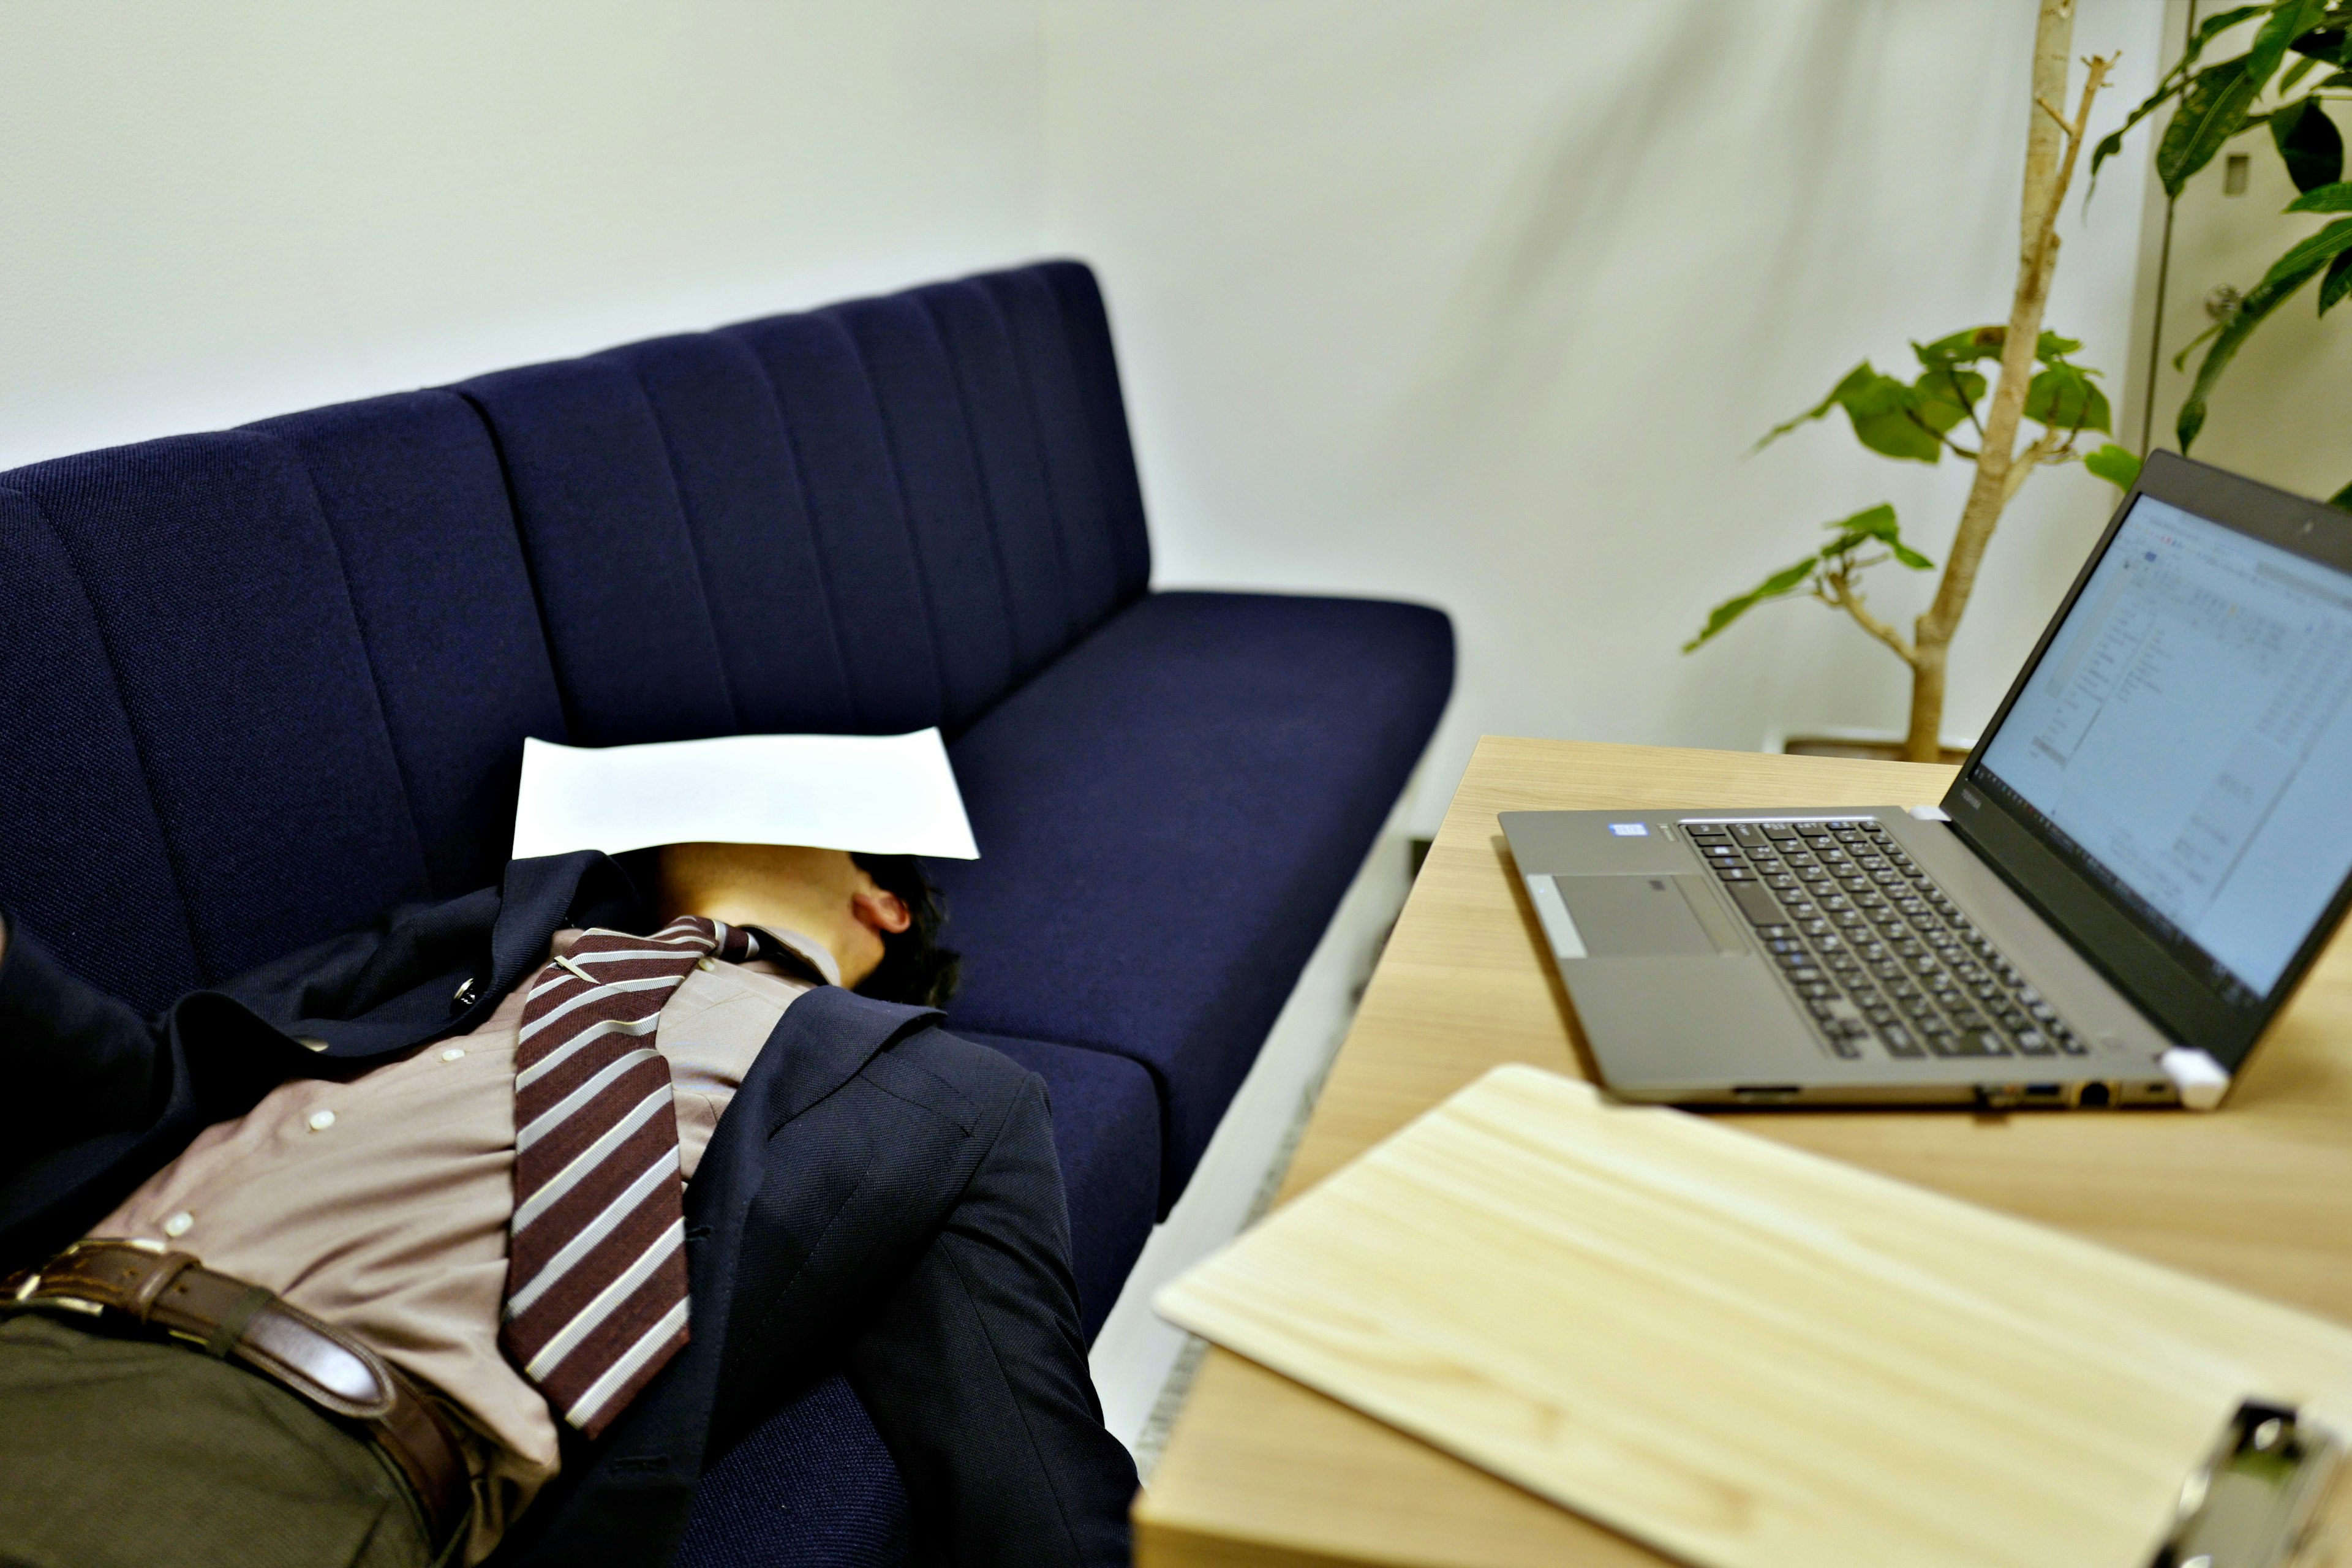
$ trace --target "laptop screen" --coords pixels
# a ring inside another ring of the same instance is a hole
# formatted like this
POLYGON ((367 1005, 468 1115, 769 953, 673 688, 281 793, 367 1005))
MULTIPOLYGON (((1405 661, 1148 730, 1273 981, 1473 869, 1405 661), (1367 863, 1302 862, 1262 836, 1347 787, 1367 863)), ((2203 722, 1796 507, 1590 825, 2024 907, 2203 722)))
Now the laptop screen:
POLYGON ((2194 949, 2217 992, 2250 1000, 2270 993, 2352 870, 2352 575, 2140 494, 1980 753, 1974 773, 2171 947, 2194 949))

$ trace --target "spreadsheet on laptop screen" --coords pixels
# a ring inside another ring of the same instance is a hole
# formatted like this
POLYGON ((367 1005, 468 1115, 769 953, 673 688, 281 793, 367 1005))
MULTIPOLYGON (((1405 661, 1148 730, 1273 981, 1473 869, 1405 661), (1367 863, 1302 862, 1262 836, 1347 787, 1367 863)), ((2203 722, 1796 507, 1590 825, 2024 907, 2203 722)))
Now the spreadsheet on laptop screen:
POLYGON ((1983 753, 1979 767, 2031 808, 2152 923, 2195 945, 2255 994, 2270 991, 2352 868, 2352 576, 2142 494, 2135 504, 1983 753))

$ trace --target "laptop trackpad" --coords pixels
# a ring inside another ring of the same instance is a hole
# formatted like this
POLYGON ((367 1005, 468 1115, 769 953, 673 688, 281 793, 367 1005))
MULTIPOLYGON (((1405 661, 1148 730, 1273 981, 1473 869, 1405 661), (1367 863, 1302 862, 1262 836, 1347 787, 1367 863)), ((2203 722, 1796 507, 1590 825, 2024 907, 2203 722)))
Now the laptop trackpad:
MULTIPOLYGON (((1560 876, 1552 879, 1588 952, 1592 957, 1713 955, 1723 950, 1702 925, 1679 884, 1684 879, 1672 876, 1560 876)), ((1692 891, 1703 899, 1707 893, 1702 885, 1692 891)))

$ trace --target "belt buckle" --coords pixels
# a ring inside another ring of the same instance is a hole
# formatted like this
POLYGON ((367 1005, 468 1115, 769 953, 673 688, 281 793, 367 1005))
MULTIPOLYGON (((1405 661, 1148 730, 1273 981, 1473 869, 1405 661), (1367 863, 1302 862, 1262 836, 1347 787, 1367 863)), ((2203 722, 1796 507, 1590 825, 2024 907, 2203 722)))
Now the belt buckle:
MULTIPOLYGON (((37 1296, 45 1273, 37 1269, 25 1278, 13 1293, 11 1305, 27 1309, 57 1308, 90 1316, 102 1316, 108 1309, 101 1303, 62 1293, 37 1296)), ((53 1262, 100 1246, 122 1246, 158 1255, 169 1250, 163 1243, 149 1238, 82 1237, 68 1245, 57 1256, 53 1262)))
POLYGON ((103 1247, 125 1247, 159 1255, 167 1251, 168 1247, 163 1242, 145 1237, 82 1237, 68 1245, 59 1256, 69 1256, 89 1248, 103 1247))
POLYGON ((79 1298, 61 1294, 36 1297, 42 1281, 42 1274, 35 1273, 26 1277, 14 1293, 13 1304, 28 1309, 60 1308, 91 1316, 101 1316, 106 1310, 101 1304, 79 1298))

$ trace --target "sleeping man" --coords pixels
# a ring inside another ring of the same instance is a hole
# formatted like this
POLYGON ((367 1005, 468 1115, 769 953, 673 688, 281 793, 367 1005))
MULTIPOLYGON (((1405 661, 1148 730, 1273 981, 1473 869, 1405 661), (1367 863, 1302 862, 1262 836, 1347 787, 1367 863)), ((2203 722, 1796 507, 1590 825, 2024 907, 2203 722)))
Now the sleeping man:
POLYGON ((772 1413, 824 1375, 846 1373, 906 1480, 919 1563, 1040 1565, 1124 1563, 1134 1469, 1103 1426, 1085 1361, 1058 1173, 1042 1080, 938 1026, 955 960, 937 945, 938 903, 911 858, 745 845, 676 845, 621 863, 591 852, 510 862, 502 888, 394 915, 142 1018, 71 975, 27 935, 0 929, 0 1064, 9 1076, 0 1164, 0 1562, 66 1568, 191 1564, 664 1563, 678 1544, 698 1477, 772 1413))

